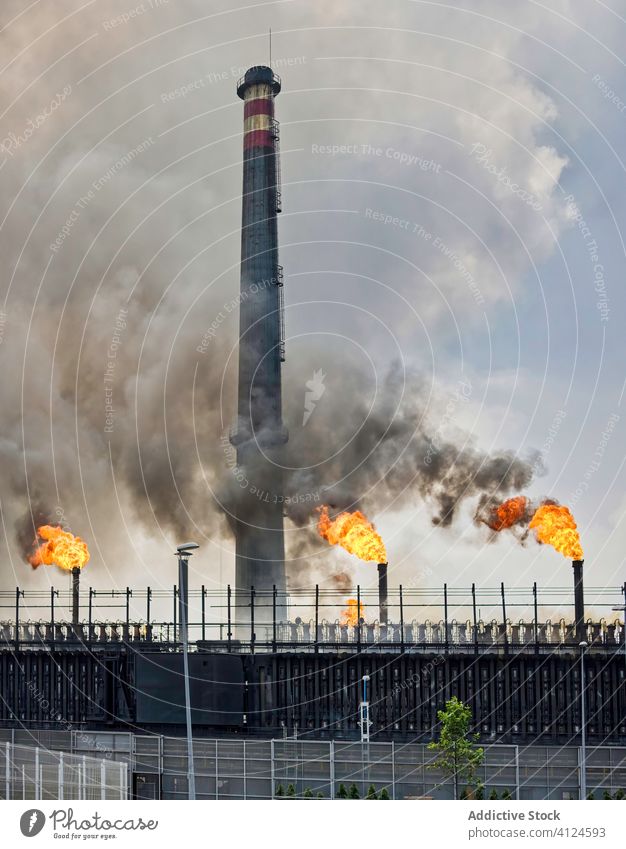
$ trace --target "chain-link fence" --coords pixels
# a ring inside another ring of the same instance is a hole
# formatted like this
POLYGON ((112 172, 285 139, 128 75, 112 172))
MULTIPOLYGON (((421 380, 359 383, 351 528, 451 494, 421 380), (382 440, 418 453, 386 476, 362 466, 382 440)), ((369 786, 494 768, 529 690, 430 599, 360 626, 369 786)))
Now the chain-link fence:
POLYGON ((0 749, 0 798, 6 800, 16 799, 33 800, 58 799, 85 800, 108 799, 128 799, 128 783, 127 764, 104 758, 100 759, 92 757, 5 742, 0 749))

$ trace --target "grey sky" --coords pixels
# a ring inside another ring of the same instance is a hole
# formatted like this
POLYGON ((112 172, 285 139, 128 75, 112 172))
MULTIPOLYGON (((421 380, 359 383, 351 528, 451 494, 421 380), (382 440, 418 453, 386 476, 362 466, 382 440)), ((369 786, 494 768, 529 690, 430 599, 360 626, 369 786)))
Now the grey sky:
MULTIPOLYGON (((232 575, 232 541, 211 493, 220 493, 228 459, 220 441, 233 417, 239 249, 242 106, 235 93, 236 78, 250 65, 268 62, 268 27, 273 27, 273 62, 284 83, 275 108, 281 123, 283 210, 279 223, 287 308, 286 419, 297 445, 307 381, 321 368, 328 384, 309 422, 332 440, 333 422, 356 416, 345 386, 374 402, 390 368, 421 376, 430 433, 486 453, 513 450, 524 460, 541 450, 546 471, 529 485, 530 496, 550 495, 571 506, 582 532, 589 585, 620 586, 625 579, 624 408, 624 123, 626 119, 626 3, 499 2, 273 2, 240 7, 194 0, 31 3, 4 0, 0 14, 3 64, 0 252, 3 258, 1 483, 3 586, 45 586, 59 574, 32 573, 22 561, 12 528, 35 499, 87 540, 93 553, 89 581, 97 586, 172 583, 171 545, 183 525, 204 544, 194 563, 198 583, 232 575), (107 428, 104 393, 107 369, 114 412, 107 428)), ((558 553, 532 544, 523 549, 509 536, 491 544, 471 520, 475 501, 467 498, 449 529, 432 526, 433 504, 411 494, 387 505, 371 500, 392 563, 390 582, 570 585, 570 567, 558 553)), ((372 569, 321 546, 310 562, 317 579, 327 567, 350 565, 363 584, 373 579, 372 569)), ((294 547, 304 531, 288 526, 288 538, 294 547)), ((317 447, 322 463, 332 445, 317 447)))

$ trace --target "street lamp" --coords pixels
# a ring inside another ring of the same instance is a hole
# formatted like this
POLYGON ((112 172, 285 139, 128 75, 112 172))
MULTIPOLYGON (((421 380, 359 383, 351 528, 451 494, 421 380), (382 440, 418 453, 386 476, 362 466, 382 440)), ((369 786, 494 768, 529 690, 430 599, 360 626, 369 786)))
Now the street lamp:
POLYGON ((587 796, 586 775, 586 720, 585 697, 585 669, 584 665, 585 651, 588 645, 587 641, 582 641, 578 644, 581 650, 580 663, 580 676, 581 680, 580 685, 581 711, 581 754, 580 777, 580 795, 582 800, 586 800, 587 796))
POLYGON ((195 775, 193 757, 193 747, 190 694, 188 652, 188 563, 192 550, 199 549, 199 544, 192 542, 187 542, 176 547, 179 569, 179 602, 181 638, 183 653, 183 662, 185 697, 188 768, 188 800, 195 800, 195 775))

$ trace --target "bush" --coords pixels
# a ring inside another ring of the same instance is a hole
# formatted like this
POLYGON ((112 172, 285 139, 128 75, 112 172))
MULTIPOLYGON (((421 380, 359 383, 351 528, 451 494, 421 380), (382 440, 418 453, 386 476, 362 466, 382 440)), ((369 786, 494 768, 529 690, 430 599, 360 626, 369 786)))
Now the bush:
POLYGON ((626 796, 626 795, 623 789, 619 788, 615 793, 614 795, 614 799, 619 800, 623 800, 626 796))
POLYGON ((367 799, 371 799, 376 800, 378 799, 375 786, 372 784, 370 784, 367 791, 366 798, 367 799))
POLYGON ((313 798, 313 794, 311 789, 307 787, 304 791, 303 796, 303 798, 307 798, 308 799, 313 798))
POLYGON ((501 798, 501 799, 506 800, 511 800, 512 796, 510 791, 507 787, 503 792, 501 798))
POLYGON ((587 800, 594 800, 595 798, 593 791, 590 791, 587 795, 587 800))
POLYGON ((386 787, 383 787, 380 793, 379 799, 382 800, 390 800, 390 797, 386 787))
POLYGON ((282 784, 278 784, 276 788, 275 795, 275 797, 284 797, 285 793, 284 787, 282 784))
POLYGON ((337 794, 337 798, 342 799, 347 799, 348 797, 348 793, 346 788, 344 784, 342 782, 339 786, 338 792, 337 794))
POLYGON ((316 793, 316 798, 319 799, 323 799, 325 798, 322 792, 320 791, 318 791, 317 795, 316 793))
POLYGON ((460 799, 463 800, 468 800, 470 797, 470 789, 469 787, 465 787, 461 793, 460 795, 460 799))
POLYGON ((292 798, 296 796, 296 790, 294 785, 293 784, 289 784, 287 788, 286 795, 286 797, 290 797, 292 798))
POLYGON ((612 798, 611 794, 609 791, 605 789, 603 792, 603 799, 607 800, 611 800, 612 798))
POLYGON ((493 788, 490 793, 488 798, 491 800, 496 800, 500 797, 498 797, 497 789, 493 788))
POLYGON ((357 786, 354 783, 350 785, 348 796, 351 799, 358 799, 360 798, 357 786))
POLYGON ((479 783, 478 785, 477 783, 474 793, 474 798, 478 800, 483 800, 484 798, 484 791, 485 789, 483 784, 479 783))

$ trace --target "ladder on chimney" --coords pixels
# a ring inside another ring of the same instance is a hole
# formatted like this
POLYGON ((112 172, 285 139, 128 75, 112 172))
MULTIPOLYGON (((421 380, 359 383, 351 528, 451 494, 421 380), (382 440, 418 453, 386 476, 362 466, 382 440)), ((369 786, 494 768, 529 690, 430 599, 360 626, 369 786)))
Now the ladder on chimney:
POLYGON ((285 363, 285 328, 284 305, 284 274, 282 265, 276 265, 275 284, 278 290, 279 333, 279 347, 280 361, 285 363))
POLYGON ((281 177, 280 154, 280 127, 279 123, 276 119, 272 119, 271 132, 274 139, 275 163, 275 182, 276 202, 275 209, 277 213, 282 212, 282 188, 281 177))

